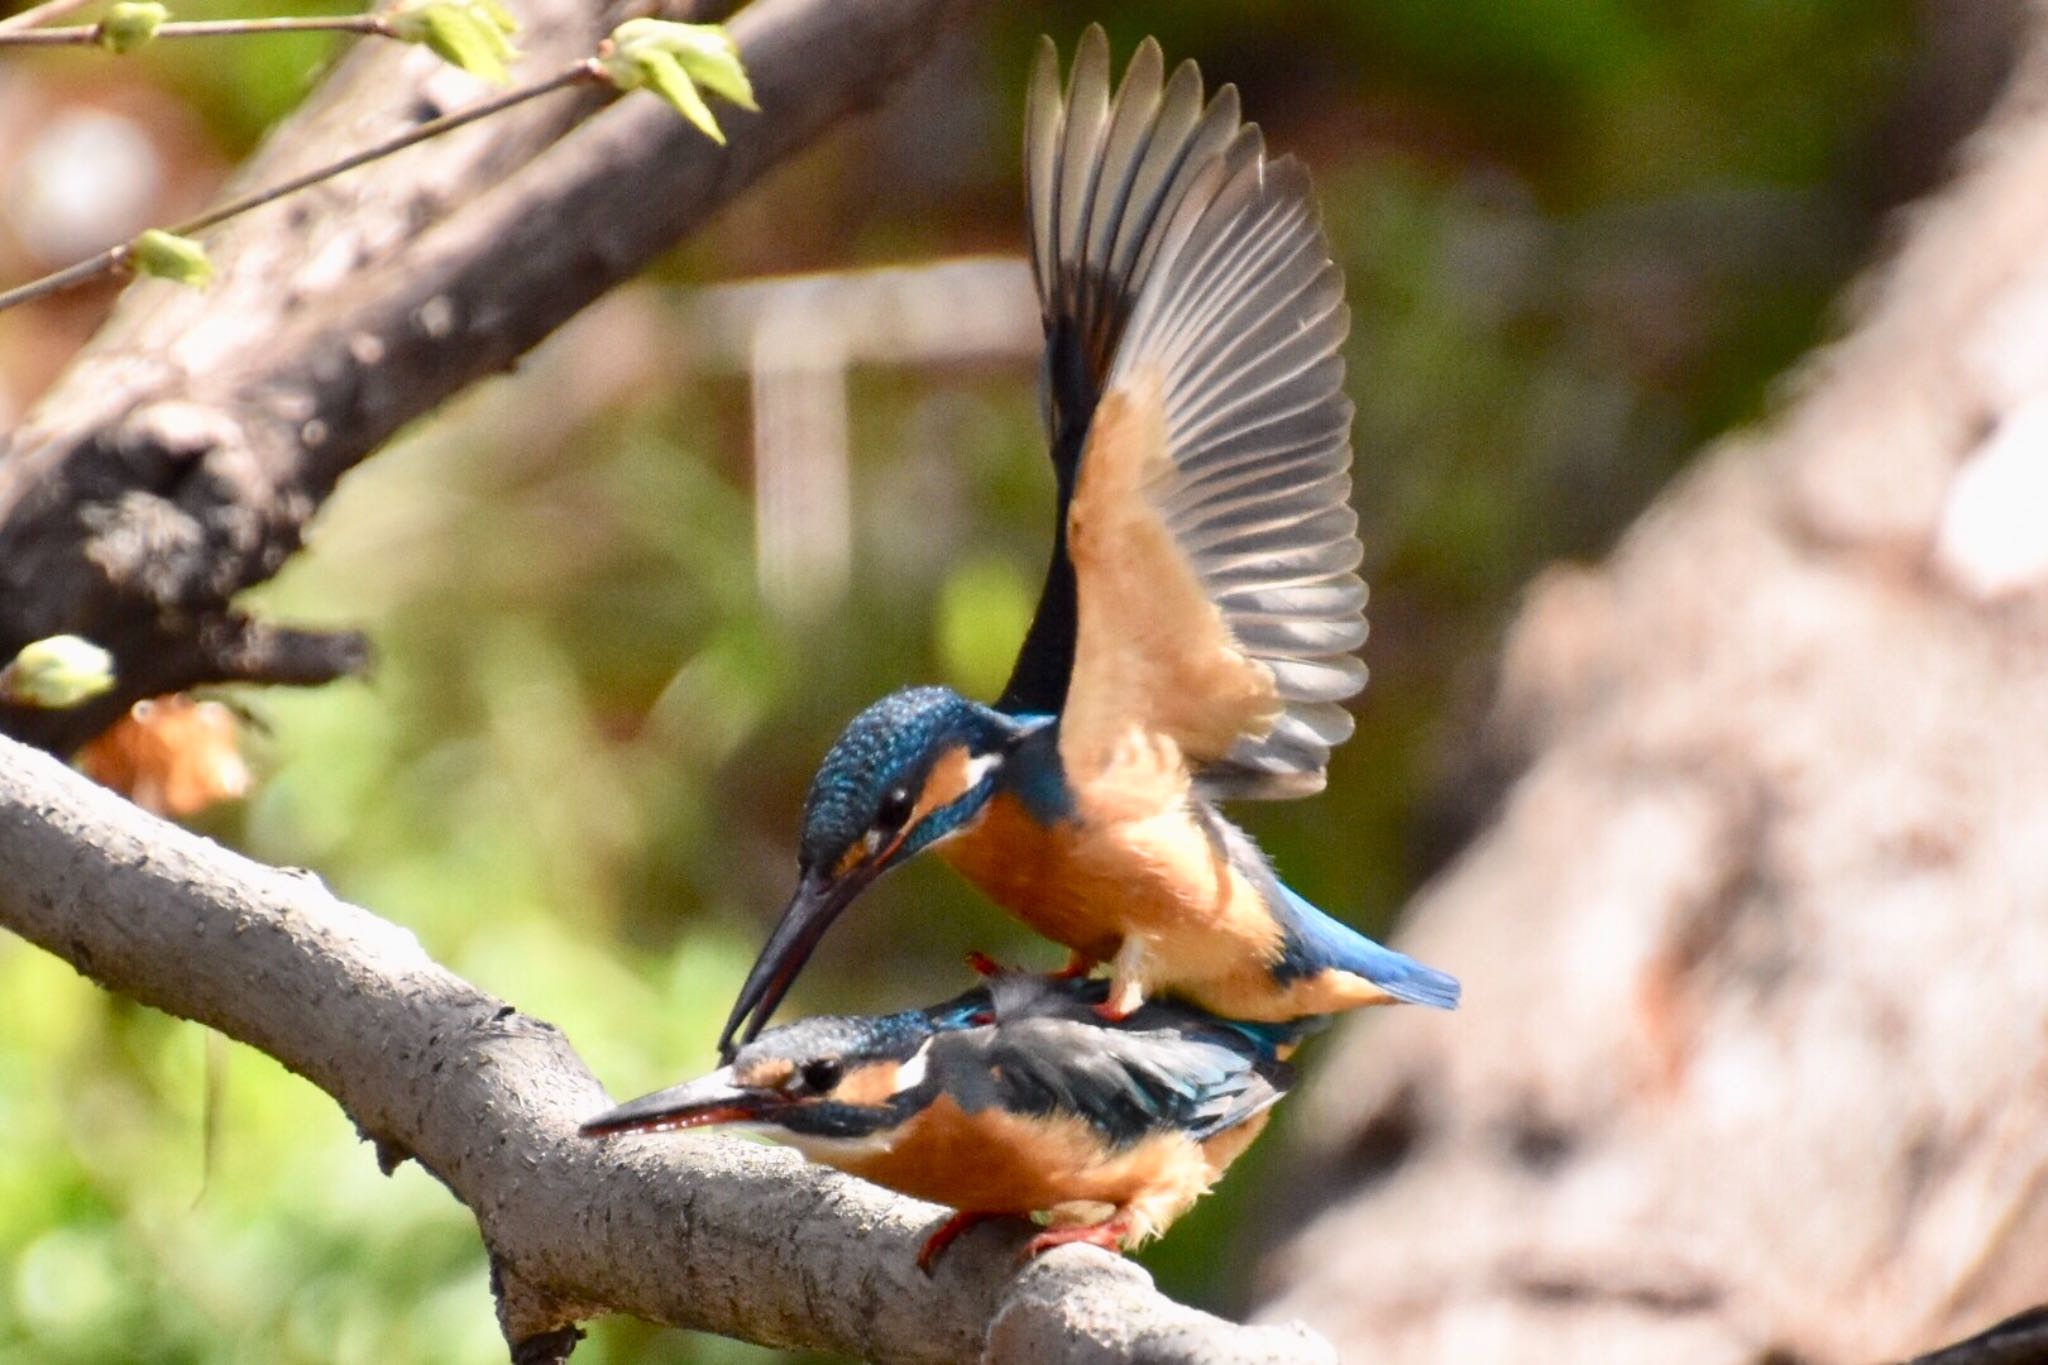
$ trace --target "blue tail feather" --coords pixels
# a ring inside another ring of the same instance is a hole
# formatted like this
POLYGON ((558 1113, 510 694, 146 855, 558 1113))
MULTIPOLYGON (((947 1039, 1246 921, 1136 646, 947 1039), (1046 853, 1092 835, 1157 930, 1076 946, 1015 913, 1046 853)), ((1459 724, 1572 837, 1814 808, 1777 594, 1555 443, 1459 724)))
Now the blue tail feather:
POLYGON ((1212 807, 1198 803, 1194 810, 1227 858, 1256 887, 1282 931, 1282 954, 1273 971, 1281 982, 1298 980, 1332 968, 1359 976, 1401 1001, 1444 1009, 1456 1009, 1462 991, 1457 979, 1377 943, 1326 914, 1282 883, 1252 839, 1216 813, 1212 807))
POLYGON ((1456 978, 1373 941, 1321 911, 1275 878, 1272 884, 1279 894, 1269 897, 1269 905, 1281 923, 1285 949, 1276 973, 1284 979, 1300 978, 1331 967, 1362 977, 1403 1002, 1453 1010, 1460 1001, 1461 987, 1456 978))

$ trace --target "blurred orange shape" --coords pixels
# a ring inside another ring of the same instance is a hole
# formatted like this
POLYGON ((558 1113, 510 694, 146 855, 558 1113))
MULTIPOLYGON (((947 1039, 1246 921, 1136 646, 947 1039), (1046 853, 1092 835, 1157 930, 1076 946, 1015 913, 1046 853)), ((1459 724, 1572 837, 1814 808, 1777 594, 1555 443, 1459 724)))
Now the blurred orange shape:
POLYGON ((76 763, 88 776, 159 815, 186 818, 219 802, 246 795, 252 776, 239 748, 237 718, 231 709, 217 702, 201 701, 179 694, 135 702, 126 715, 79 752, 76 763))

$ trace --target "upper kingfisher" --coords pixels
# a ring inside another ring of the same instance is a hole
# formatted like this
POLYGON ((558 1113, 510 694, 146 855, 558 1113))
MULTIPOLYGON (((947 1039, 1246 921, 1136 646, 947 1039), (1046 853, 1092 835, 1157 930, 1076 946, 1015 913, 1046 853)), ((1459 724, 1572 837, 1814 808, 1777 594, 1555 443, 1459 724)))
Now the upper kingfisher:
POLYGON ((585 1135, 599 1136, 731 1124, 767 1132, 817 1162, 958 1211, 929 1237, 917 1261, 928 1273, 936 1256, 965 1229, 989 1217, 1049 1212, 1053 1225, 1026 1244, 1026 1257, 1072 1241, 1120 1249, 1154 1237, 1196 1201, 1255 1138, 1294 1075, 1280 1055, 1291 1035, 1285 1026, 1228 1023, 1177 1003, 1153 1002, 1112 1024, 1095 1013, 1107 983, 1006 973, 946 1004, 880 1017, 818 1016, 773 1029, 739 1050, 729 1064, 703 1078, 629 1102, 583 1124, 585 1135))
POLYGON ((1357 934, 1282 885, 1252 840, 1218 814, 1218 800, 1298 798, 1322 789, 1329 753, 1354 727, 1342 703, 1364 687, 1365 589, 1350 493, 1350 405, 1339 348, 1350 320, 1304 168, 1290 156, 1271 160, 1227 84, 1206 101, 1192 62, 1164 78, 1160 48, 1148 38, 1112 95, 1107 39, 1098 26, 1084 34, 1063 94, 1055 48, 1045 39, 1030 84, 1024 144, 1032 258, 1046 337, 1040 388, 1058 496, 1053 548, 1040 601, 1005 691, 992 707, 935 686, 897 691, 856 717, 826 755, 804 806, 797 890, 746 981, 719 1042, 724 1055, 760 1030, 831 921, 881 872, 929 846, 1010 912, 1071 950, 1069 972, 1112 964, 1109 1017, 1164 989, 1229 1019, 1279 1021, 1395 1000, 1454 1008, 1457 980, 1357 934))

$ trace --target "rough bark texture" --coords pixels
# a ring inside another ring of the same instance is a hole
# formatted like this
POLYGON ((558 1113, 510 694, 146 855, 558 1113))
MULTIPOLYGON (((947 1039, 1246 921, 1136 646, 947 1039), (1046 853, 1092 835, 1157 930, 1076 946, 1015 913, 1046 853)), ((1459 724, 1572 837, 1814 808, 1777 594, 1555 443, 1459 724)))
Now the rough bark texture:
MULTIPOLYGON (((120 688, 89 706, 56 713, 0 705, 0 731, 62 752, 78 745, 138 698, 218 680, 318 682, 362 664, 360 639, 254 629, 229 607, 235 593, 277 571, 335 481, 401 427, 480 378, 508 368, 568 317, 641 268, 789 154, 847 115, 878 100, 973 0, 760 0, 732 23, 763 112, 719 111, 730 144, 715 146, 654 98, 623 99, 594 114, 591 96, 566 94, 424 145, 376 168, 245 216, 212 242, 220 280, 201 294, 151 282, 134 287, 107 328, 0 450, 0 660, 34 639, 64 631, 86 634, 116 653, 120 688)), ((356 52, 240 178, 266 185, 475 97, 474 83, 424 52, 390 46, 356 52)), ((531 0, 525 68, 545 73, 585 54, 634 5, 531 0)))
POLYGON ((1140 1268, 1089 1248, 1062 1249, 1018 1274, 1015 1259, 1028 1227, 970 1233, 927 1280, 913 1265, 917 1247, 943 1212, 801 1162, 790 1153, 713 1135, 602 1142, 578 1137, 576 1123, 612 1103, 559 1031, 483 993, 430 960, 411 933, 332 896, 312 873, 266 868, 152 817, 33 750, 0 738, 0 921, 112 990, 217 1029, 264 1051, 334 1096, 387 1163, 416 1158, 475 1213, 494 1266, 501 1320, 517 1360, 559 1360, 576 1321, 606 1310, 778 1344, 825 1347, 877 1360, 1255 1365, 1334 1361, 1328 1346, 1300 1327, 1239 1327, 1164 1299, 1140 1268))
POLYGON ((1347 1027, 1304 1097, 1293 1199, 1309 1220, 1264 1266, 1268 1313, 1309 1320, 1358 1357, 1386 1361, 1870 1362, 1923 1352, 2048 1297, 2048 200, 2048 67, 2037 13, 2029 55, 1948 189, 1904 219, 1897 255, 1861 293, 1853 332, 1811 365, 1775 423, 1709 453, 1597 569, 1558 569, 1536 583, 1506 645, 1491 733, 1521 765, 1492 825, 1416 904, 1406 945, 1464 977, 1467 1005, 1454 1017, 1395 1011, 1347 1027))

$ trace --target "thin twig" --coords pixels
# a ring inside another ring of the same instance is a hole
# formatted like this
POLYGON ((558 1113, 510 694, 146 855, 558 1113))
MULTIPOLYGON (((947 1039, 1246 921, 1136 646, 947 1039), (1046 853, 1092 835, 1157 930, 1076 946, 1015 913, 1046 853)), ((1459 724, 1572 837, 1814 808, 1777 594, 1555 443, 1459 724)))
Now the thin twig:
POLYGON ((587 83, 609 83, 603 68, 593 59, 581 59, 552 77, 504 93, 470 107, 436 118, 392 139, 272 187, 247 194, 168 229, 175 235, 188 236, 254 209, 427 140, 572 85, 587 83))
POLYGON ((130 249, 129 244, 124 243, 70 266, 0 294, 0 311, 89 281, 118 269, 125 263, 130 249))
MULTIPOLYGON (((445 133, 570 86, 587 83, 610 83, 602 65, 594 58, 581 59, 555 75, 422 124, 405 133, 333 163, 267 188, 240 196, 165 230, 176 236, 190 236, 262 206, 445 133)), ((88 281, 126 266, 133 246, 125 242, 95 256, 28 283, 0 293, 0 311, 88 281)))
MULTIPOLYGON (((164 23, 153 31, 152 39, 197 38, 285 32, 341 32, 385 36, 393 36, 389 22, 380 15, 338 15, 324 16, 263 18, 244 20, 184 21, 164 23)), ((90 46, 98 42, 104 25, 83 25, 0 31, 0 46, 90 46)))
POLYGON ((70 14, 95 2, 95 0, 44 0, 44 2, 14 15, 0 19, 0 33, 13 33, 36 27, 70 14))

